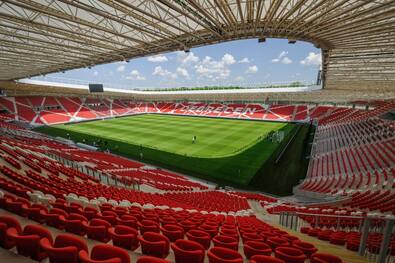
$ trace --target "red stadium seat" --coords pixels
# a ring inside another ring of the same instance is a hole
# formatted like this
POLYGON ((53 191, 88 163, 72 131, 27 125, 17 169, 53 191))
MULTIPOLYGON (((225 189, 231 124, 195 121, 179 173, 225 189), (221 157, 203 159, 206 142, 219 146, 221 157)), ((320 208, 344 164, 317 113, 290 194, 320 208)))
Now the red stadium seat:
POLYGON ((212 238, 218 234, 218 226, 215 226, 207 224, 204 224, 200 226, 199 225, 198 230, 206 231, 205 232, 209 233, 212 238))
POLYGON ((290 247, 277 247, 275 250, 275 257, 280 259, 286 262, 287 263, 303 263, 307 258, 307 256, 299 249, 294 248, 290 247))
POLYGON ((133 251, 139 246, 138 235, 138 231, 128 226, 120 225, 118 225, 113 228, 109 228, 108 231, 114 245, 129 250, 133 251))
POLYGON ((73 213, 71 213, 64 219, 63 220, 65 226, 65 230, 68 232, 78 235, 82 236, 86 234, 85 229, 83 223, 83 222, 87 223, 88 221, 86 217, 82 215, 73 213))
POLYGON ((286 239, 278 237, 271 237, 266 240, 266 242, 269 246, 270 245, 273 250, 277 247, 282 246, 282 247, 291 245, 290 244, 290 242, 286 239))
POLYGON ((27 217, 32 220, 41 223, 39 224, 44 224, 46 220, 46 215, 48 212, 48 211, 47 207, 41 204, 33 204, 32 206, 26 209, 27 213, 27 217))
POLYGON ((27 217, 27 210, 30 206, 30 201, 24 198, 18 198, 15 200, 10 200, 6 202, 7 210, 15 214, 19 215, 23 217, 27 217))
POLYGON ((172 262, 164 259, 163 259, 155 257, 149 256, 140 256, 137 261, 136 263, 170 263, 172 262))
POLYGON ((85 241, 76 237, 72 235, 66 234, 61 234, 56 237, 54 244, 46 238, 41 239, 40 244, 42 249, 47 252, 50 262, 51 263, 79 263, 78 252, 83 251, 88 252, 88 248, 85 241))
POLYGON ((203 263, 205 255, 205 248, 200 244, 196 242, 188 240, 178 239, 175 243, 171 244, 171 247, 174 252, 175 260, 176 263, 182 263, 186 262, 191 263, 203 263))
POLYGON ((117 247, 105 244, 100 244, 93 247, 90 257, 89 256, 87 252, 83 250, 79 252, 79 259, 81 263, 130 263, 130 257, 128 253, 124 249, 117 247))
POLYGON ((178 225, 168 224, 160 228, 163 234, 164 235, 171 241, 169 242, 174 242, 179 239, 183 239, 184 237, 184 229, 178 225))
POLYGON ((343 263, 343 261, 338 257, 333 255, 321 253, 316 253, 311 256, 310 261, 312 263, 343 263))
POLYGON ((39 225, 26 225, 21 233, 17 233, 19 232, 14 228, 9 228, 7 231, 7 237, 14 240, 17 248, 18 254, 28 257, 30 257, 34 260, 40 261, 47 257, 47 253, 41 248, 40 243, 41 239, 45 238, 52 242, 52 237, 50 232, 45 228, 39 225))
POLYGON ((236 229, 234 228, 227 228, 225 227, 224 229, 224 224, 221 228, 220 233, 220 235, 223 235, 232 237, 238 240, 239 240, 239 235, 236 229))
POLYGON ((272 252, 272 250, 269 245, 266 244, 266 243, 255 241, 248 241, 244 243, 244 253, 245 255, 249 260, 252 256, 257 255, 265 255, 270 256, 272 252))
POLYGON ((19 234, 23 231, 20 224, 18 220, 13 217, 5 215, 1 215, 3 216, 0 216, 0 246, 6 249, 9 249, 15 246, 15 241, 7 237, 6 233, 8 229, 12 228, 17 232, 15 233, 19 234))
POLYGON ((300 241, 296 241, 292 243, 292 247, 294 247, 303 251, 305 255, 309 258, 312 254, 316 253, 318 250, 313 244, 305 242, 300 241))
POLYGON ((301 233, 308 234, 311 229, 310 227, 301 227, 300 230, 301 233))
POLYGON ((119 218, 117 218, 117 225, 123 225, 131 227, 135 229, 138 229, 138 222, 137 218, 131 215, 123 215, 119 218))
POLYGON ((199 243, 206 249, 208 249, 210 246, 211 240, 211 236, 207 233, 203 231, 199 230, 189 230, 186 235, 188 239, 199 243))
POLYGON ((215 236, 212 240, 215 247, 223 247, 234 250, 238 251, 238 241, 234 238, 227 236, 217 235, 219 236, 215 236))
POLYGON ((243 257, 237 252, 231 249, 220 247, 212 247, 207 253, 208 258, 210 263, 242 263, 243 261, 243 257))
POLYGON ((98 212, 96 208, 91 207, 87 206, 89 207, 85 207, 83 211, 84 216, 89 220, 90 220, 96 216, 98 212))
POLYGON ((260 235, 256 233, 244 233, 242 236, 243 242, 252 241, 264 242, 264 238, 260 235))
POLYGON ((182 228, 183 226, 184 232, 188 232, 188 231, 196 229, 196 223, 193 223, 195 222, 184 220, 186 221, 183 221, 179 222, 179 224, 182 228))
POLYGON ((150 220, 143 220, 139 223, 140 231, 141 235, 142 235, 146 232, 152 232, 159 233, 159 224, 157 222, 150 220))
POLYGON ((139 239, 141 245, 142 253, 145 255, 153 256, 161 258, 166 258, 169 253, 169 247, 170 242, 166 236, 153 232, 145 232, 139 239))
POLYGON ((67 212, 62 209, 58 208, 52 208, 45 216, 47 225, 50 226, 63 230, 65 228, 64 221, 65 217, 69 216, 68 215, 67 212))
POLYGON ((88 238, 96 240, 102 242, 107 243, 110 239, 110 237, 108 233, 108 230, 111 226, 109 222, 99 219, 95 218, 91 220, 89 224, 85 222, 82 223, 87 234, 88 238))
POLYGON ((261 255, 254 255, 256 256, 252 256, 249 262, 252 263, 284 263, 286 262, 280 259, 269 256, 261 255))
POLYGON ((0 208, 7 209, 7 203, 9 203, 11 201, 15 201, 17 198, 14 196, 6 193, 6 194, 3 195, 0 199, 0 208))

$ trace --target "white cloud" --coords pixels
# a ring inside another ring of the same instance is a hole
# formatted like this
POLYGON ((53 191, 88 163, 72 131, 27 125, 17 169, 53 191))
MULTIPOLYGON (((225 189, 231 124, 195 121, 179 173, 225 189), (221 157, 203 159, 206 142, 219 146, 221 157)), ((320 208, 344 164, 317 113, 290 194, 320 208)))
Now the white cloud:
POLYGON ((187 78, 189 77, 189 73, 188 73, 187 69, 181 67, 177 67, 176 71, 177 75, 187 78))
POLYGON ((204 77, 213 80, 224 79, 230 76, 231 70, 230 72, 229 66, 235 63, 236 63, 236 61, 232 55, 227 53, 220 59, 222 60, 213 60, 210 56, 206 56, 199 64, 195 65, 195 69, 197 74, 201 77, 204 77))
POLYGON ((165 69, 160 66, 156 66, 154 69, 154 73, 153 71, 152 75, 156 75, 164 77, 167 77, 173 79, 177 78, 177 74, 171 72, 165 69))
POLYGON ((145 80, 145 77, 137 70, 132 70, 128 76, 127 75, 126 79, 133 80, 145 80))
POLYGON ((199 61, 199 57, 194 55, 194 53, 192 52, 187 53, 183 51, 178 51, 176 52, 177 54, 179 62, 185 66, 191 66, 193 64, 197 63, 199 61))
POLYGON ((121 65, 117 67, 117 71, 119 72, 123 72, 125 69, 125 65, 121 65))
POLYGON ((248 67, 248 69, 246 71, 247 74, 254 74, 258 72, 258 67, 255 65, 248 67))
POLYGON ((146 59, 150 62, 157 63, 167 62, 168 60, 166 56, 164 55, 154 55, 156 56, 151 56, 146 59))
POLYGON ((235 63, 236 62, 234 58, 231 54, 226 53, 222 58, 223 63, 227 65, 231 65, 235 63))
POLYGON ((282 51, 278 56, 278 57, 271 60, 273 62, 271 63, 276 63, 280 62, 284 64, 291 64, 292 62, 292 61, 289 57, 285 56, 289 53, 286 51, 282 51))
POLYGON ((244 79, 245 78, 241 76, 237 76, 235 79, 235 81, 243 81, 244 79))
POLYGON ((292 62, 292 60, 287 57, 284 57, 281 61, 281 63, 286 64, 291 64, 292 62))
POLYGON ((278 56, 277 58, 273 59, 272 60, 273 63, 277 63, 278 62, 289 53, 286 51, 282 51, 278 56))
POLYGON ((313 66, 321 66, 322 60, 321 54, 319 53, 309 52, 308 56, 304 59, 300 61, 300 64, 308 66, 312 65, 313 66))
POLYGON ((250 63, 250 62, 249 58, 246 57, 238 61, 238 63, 250 63))
POLYGON ((94 76, 98 76, 99 72, 98 74, 98 71, 94 71, 93 74, 94 76))

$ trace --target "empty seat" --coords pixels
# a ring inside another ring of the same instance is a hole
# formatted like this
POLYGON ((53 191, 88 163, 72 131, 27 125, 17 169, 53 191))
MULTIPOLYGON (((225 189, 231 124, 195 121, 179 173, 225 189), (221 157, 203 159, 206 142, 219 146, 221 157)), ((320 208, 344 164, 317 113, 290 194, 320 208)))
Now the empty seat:
POLYGON ((98 263, 102 262, 109 263, 130 263, 130 257, 128 253, 124 249, 110 245, 104 244, 100 244, 93 247, 90 258, 88 252, 84 251, 83 250, 79 252, 79 259, 81 263, 98 263))
POLYGON ((316 253, 311 256, 310 261, 312 263, 343 263, 343 261, 338 257, 333 255, 321 253, 316 253))
POLYGON ((215 247, 223 247, 227 248, 238 251, 238 241, 234 238, 229 236, 217 235, 219 236, 215 236, 212 240, 215 247))
POLYGON ((52 208, 45 216, 47 225, 50 226, 60 229, 64 229, 65 225, 64 224, 64 218, 68 216, 67 212, 62 209, 58 208, 52 208))
POLYGON ((78 235, 82 236, 85 235, 86 232, 84 227, 83 222, 87 223, 88 221, 86 217, 82 215, 73 213, 70 213, 66 218, 62 219, 64 221, 65 229, 68 232, 78 235))
POLYGON ((44 224, 46 220, 46 215, 48 212, 48 211, 47 207, 41 204, 33 204, 32 206, 26 209, 27 213, 27 217, 32 220, 41 223, 39 224, 44 224))
POLYGON ((159 233, 159 224, 156 222, 152 220, 143 220, 139 223, 140 231, 141 235, 142 235, 146 232, 152 232, 159 233))
POLYGON ((14 240, 17 248, 18 254, 31 258, 35 260, 40 261, 47 257, 47 254, 45 250, 41 249, 40 243, 41 239, 45 238, 52 242, 52 237, 50 232, 45 228, 39 225, 26 225, 21 233, 17 233, 19 232, 14 228, 9 228, 7 231, 7 237, 14 240))
POLYGON ((255 255, 250 259, 250 263, 284 263, 286 262, 280 259, 276 258, 275 258, 271 256, 259 255, 255 255))
POLYGON ((242 263, 243 261, 243 257, 237 252, 231 249, 226 248, 222 247, 212 247, 207 253, 208 258, 210 263, 242 263))
POLYGON ((242 236, 243 242, 252 241, 259 241, 264 242, 264 238, 260 235, 256 233, 244 233, 242 236))
POLYGON ((15 229, 16 233, 19 234, 23 231, 20 224, 18 220, 13 217, 5 215, 1 216, 0 217, 0 246, 6 249, 9 249, 15 246, 15 241, 7 237, 6 233, 8 229, 12 228, 15 229))
POLYGON ((118 225, 113 228, 109 228, 109 230, 108 231, 114 245, 126 249, 133 251, 139 246, 138 236, 138 232, 137 230, 127 226, 122 225, 118 225))
POLYGON ((88 248, 85 240, 80 239, 75 236, 68 234, 61 234, 56 237, 54 245, 50 240, 46 238, 41 239, 40 244, 42 249, 47 252, 50 262, 51 263, 79 263, 78 255, 80 251, 88 252, 88 248))
POLYGON ((331 244, 340 245, 342 246, 345 245, 346 241, 346 235, 343 233, 335 233, 330 236, 330 242, 331 244))
POLYGON ((223 235, 232 237, 238 240, 239 240, 239 235, 237 231, 233 228, 227 228, 223 226, 221 228, 220 235, 223 235))
POLYGON ((26 217, 27 215, 27 210, 30 206, 30 201, 24 198, 18 198, 15 200, 10 200, 6 202, 7 210, 8 210, 13 213, 19 215, 23 217, 26 217))
POLYGON ((96 208, 91 207, 87 206, 89 207, 85 207, 83 211, 84 216, 89 220, 90 220, 96 216, 98 212, 96 208))
POLYGON ((164 235, 172 242, 174 242, 179 239, 183 239, 184 237, 184 229, 178 225, 168 224, 160 228, 163 234, 164 235))
POLYGON ((142 253, 145 255, 156 256, 154 257, 165 258, 169 253, 169 249, 170 243, 167 237, 163 235, 153 232, 145 232, 139 239, 141 245, 142 253))
POLYGON ((300 249, 289 247, 277 247, 275 250, 275 257, 280 259, 286 262, 287 263, 303 263, 307 258, 307 257, 300 249))
POLYGON ((117 225, 123 225, 131 227, 135 229, 138 229, 138 221, 136 217, 129 215, 123 215, 119 218, 117 218, 117 225))
POLYGON ((149 256, 140 256, 137 261, 136 263, 171 263, 170 261, 163 259, 155 257, 149 256))
POLYGON ((200 225, 198 229, 206 232, 209 233, 212 238, 218 234, 218 226, 208 225, 210 224, 205 223, 205 224, 200 225))
POLYGON ((283 246, 282 247, 291 245, 289 244, 291 243, 287 240, 283 238, 277 237, 271 237, 266 240, 266 242, 269 246, 270 245, 273 250, 277 247, 283 246))
POLYGON ((205 248, 200 244, 194 241, 180 239, 175 242, 176 243, 171 244, 171 247, 174 252, 175 260, 176 263, 182 263, 186 262, 191 263, 201 263, 204 261, 205 253, 205 248))
POLYGON ((87 234, 88 238, 96 240, 102 242, 107 243, 110 239, 110 237, 108 233, 108 230, 111 226, 109 222, 99 219, 95 218, 91 220, 89 224, 85 222, 82 223, 87 234))
POLYGON ((189 230, 186 235, 188 239, 199 243, 206 249, 208 249, 210 246, 211 240, 211 236, 207 233, 203 231, 199 230, 189 230))
POLYGON ((96 214, 95 218, 96 218, 107 221, 108 222, 112 225, 116 225, 116 221, 117 217, 118 217, 116 213, 111 211, 104 211, 101 213, 96 214))
POLYGON ((265 243, 257 241, 248 241, 244 243, 244 253, 245 255, 249 260, 252 256, 257 255, 265 255, 270 256, 272 252, 272 250, 269 245, 268 245, 265 243))
POLYGON ((310 243, 300 241, 296 241, 292 243, 292 246, 296 248, 301 250, 308 258, 313 254, 317 252, 318 249, 312 244, 310 243))

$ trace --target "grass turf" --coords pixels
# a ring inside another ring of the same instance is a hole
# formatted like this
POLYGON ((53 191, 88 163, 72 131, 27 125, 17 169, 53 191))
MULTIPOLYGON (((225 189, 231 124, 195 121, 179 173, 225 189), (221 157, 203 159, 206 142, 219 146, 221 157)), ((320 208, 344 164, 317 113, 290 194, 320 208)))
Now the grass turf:
POLYGON ((203 178, 225 184, 247 186, 256 173, 280 145, 262 137, 272 131, 282 130, 287 135, 294 129, 295 125, 286 123, 209 118, 147 114, 74 124, 40 127, 35 130, 55 136, 65 137, 68 133, 73 141, 82 142, 84 138, 86 143, 90 144, 101 139, 107 141, 109 149, 113 152, 121 155, 138 159, 142 148, 144 162, 155 164, 203 178), (192 145, 192 138, 196 134, 197 142, 192 145))

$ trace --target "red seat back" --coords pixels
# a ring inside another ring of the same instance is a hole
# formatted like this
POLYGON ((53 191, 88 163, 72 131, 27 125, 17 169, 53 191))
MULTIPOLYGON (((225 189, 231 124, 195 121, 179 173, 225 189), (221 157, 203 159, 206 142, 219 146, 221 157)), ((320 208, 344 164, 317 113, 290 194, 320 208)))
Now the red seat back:
POLYGON ((196 242, 188 240, 179 239, 174 243, 171 246, 174 253, 176 263, 182 263, 186 262, 191 263, 201 263, 204 261, 205 253, 205 248, 200 244, 196 242))

